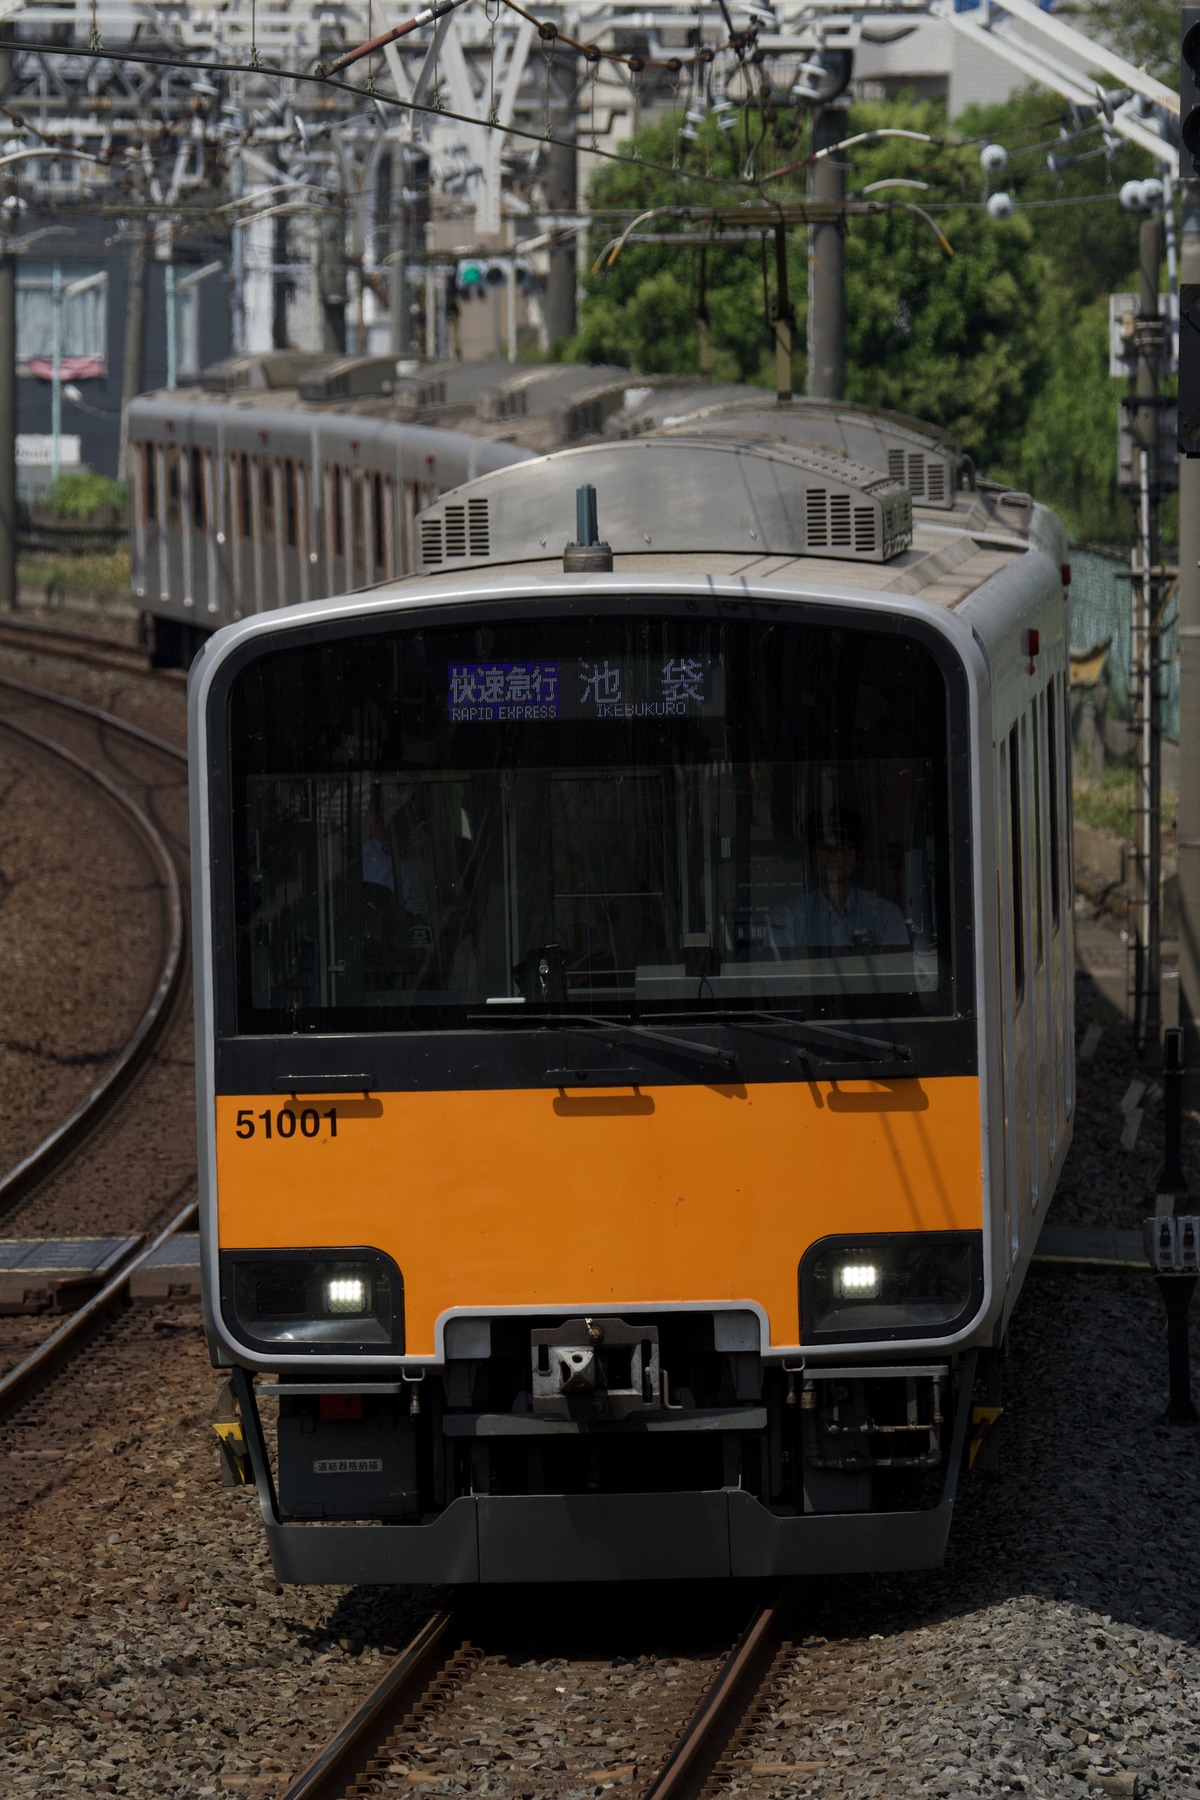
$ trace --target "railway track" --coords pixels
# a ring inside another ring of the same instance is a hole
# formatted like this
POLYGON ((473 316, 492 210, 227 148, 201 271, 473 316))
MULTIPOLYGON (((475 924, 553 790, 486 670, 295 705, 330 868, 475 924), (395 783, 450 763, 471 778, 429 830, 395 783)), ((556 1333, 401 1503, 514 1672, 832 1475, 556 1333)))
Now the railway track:
POLYGON ((142 646, 122 643, 118 640, 98 634, 28 619, 0 617, 0 645, 84 663, 95 668, 113 669, 146 676, 169 685, 186 686, 186 674, 179 670, 158 669, 153 666, 149 654, 142 646))
MULTIPOLYGON (((429 1754, 423 1739, 425 1725, 452 1710, 458 1692, 486 1685, 490 1659, 449 1611, 434 1613, 347 1722, 288 1789, 282 1800, 357 1800, 395 1785, 396 1776, 430 1784, 439 1774, 421 1759, 429 1754)), ((640 1800, 712 1800, 732 1771, 738 1747, 753 1729, 780 1663, 792 1654, 785 1632, 797 1601, 797 1584, 786 1584, 758 1607, 732 1648, 703 1687, 681 1729, 658 1745, 640 1723, 628 1725, 626 1735, 640 1737, 642 1765, 615 1764, 566 1777, 569 1787, 584 1781, 600 1788, 628 1781, 640 1800)), ((593 1746, 580 1748, 595 1761, 593 1746)))
MULTIPOLYGON (((49 1133, 0 1178, 0 1218, 5 1218, 35 1187, 85 1147, 99 1124, 135 1085, 168 1022, 181 985, 186 918, 178 855, 146 805, 126 786, 70 746, 9 710, 0 711, 0 728, 84 779, 105 805, 131 826, 153 871, 162 907, 162 952, 148 998, 131 1033, 91 1087, 49 1133)), ((174 1235, 194 1222, 198 1205, 193 1197, 155 1234, 152 1227, 135 1237, 129 1253, 96 1291, 0 1379, 0 1418, 7 1417, 82 1349, 125 1298, 132 1276, 174 1235)), ((0 676, 0 696, 36 715, 47 712, 86 725, 111 743, 114 738, 186 769, 186 751, 137 725, 70 696, 0 676)))

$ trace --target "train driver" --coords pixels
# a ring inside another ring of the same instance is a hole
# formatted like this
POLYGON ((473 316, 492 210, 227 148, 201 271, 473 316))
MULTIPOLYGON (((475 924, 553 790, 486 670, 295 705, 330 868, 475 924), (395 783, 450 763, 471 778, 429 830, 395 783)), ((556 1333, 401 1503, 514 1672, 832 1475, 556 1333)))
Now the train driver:
POLYGON ((823 811, 816 809, 807 816, 805 827, 806 850, 816 884, 773 908, 770 917, 771 944, 775 948, 863 949, 877 946, 908 947, 911 940, 903 915, 897 905, 858 886, 854 879, 865 836, 859 815, 845 807, 823 811))

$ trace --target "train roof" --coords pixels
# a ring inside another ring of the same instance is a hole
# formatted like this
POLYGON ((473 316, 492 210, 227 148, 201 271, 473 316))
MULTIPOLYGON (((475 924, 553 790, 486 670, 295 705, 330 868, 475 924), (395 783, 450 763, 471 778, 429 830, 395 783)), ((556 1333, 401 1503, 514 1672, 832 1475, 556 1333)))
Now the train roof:
POLYGON ((825 581, 883 592, 917 594, 938 605, 955 606, 998 569, 1035 546, 1061 557, 1058 523, 1023 495, 985 487, 956 492, 950 508, 914 508, 904 484, 831 450, 775 437, 673 431, 622 443, 584 446, 490 472, 442 495, 417 518, 419 577, 536 565, 579 566, 572 557, 577 490, 586 484, 596 491, 601 553, 611 552, 612 568, 629 574, 701 568, 715 576, 733 574, 749 579, 825 581))

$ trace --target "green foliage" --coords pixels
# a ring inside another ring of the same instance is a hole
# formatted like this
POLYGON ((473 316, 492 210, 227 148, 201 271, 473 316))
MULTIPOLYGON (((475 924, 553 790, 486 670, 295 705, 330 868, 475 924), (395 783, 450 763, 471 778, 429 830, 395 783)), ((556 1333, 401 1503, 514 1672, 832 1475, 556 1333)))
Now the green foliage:
POLYGON ((19 586, 49 590, 57 589, 128 598, 131 586, 129 549, 80 554, 23 553, 18 557, 17 575, 19 586))
POLYGON ((40 508, 58 518, 85 523, 94 521, 98 513, 109 508, 120 510, 126 505, 126 488, 124 484, 88 470, 60 475, 48 491, 45 500, 40 508))
MULTIPOLYGON (((915 414, 951 430, 985 473, 1032 491, 1059 511, 1077 536, 1117 541, 1129 535, 1129 504, 1116 490, 1116 425, 1121 386, 1107 370, 1107 295, 1136 287, 1137 221, 1115 203, 1121 181, 1150 173, 1149 159, 1128 145, 1107 158, 1097 131, 1079 136, 1063 102, 1032 89, 1001 106, 971 110, 949 128, 938 104, 905 100, 851 107, 850 134, 887 126, 929 133, 939 144, 889 138, 848 151, 848 190, 854 195, 880 181, 918 180, 928 187, 875 190, 888 211, 849 220, 846 247, 846 397, 915 414), (1002 223, 989 217, 978 148, 993 139, 1009 149, 1009 165, 991 184, 1012 194, 1018 210, 1002 223), (898 202, 918 201, 954 249, 948 257, 929 221, 898 202)), ((573 360, 616 362, 646 373, 698 373, 697 256, 690 249, 630 243, 612 264, 589 275, 580 326, 566 353, 573 360)), ((710 131, 689 153, 678 137, 678 118, 645 130, 637 144, 643 161, 603 166, 592 181, 591 203, 600 215, 589 244, 593 263, 638 211, 654 206, 695 207, 761 197, 737 182, 747 154, 743 135, 710 131), (703 183, 700 173, 725 177, 726 187, 703 183)), ((713 378, 771 383, 773 362, 768 312, 775 299, 774 266, 755 243, 707 251, 707 298, 713 378)), ((788 278, 796 325, 795 387, 803 391, 808 245, 803 229, 790 234, 788 278)), ((796 160, 799 149, 764 144, 758 169, 796 160)), ((802 195, 802 171, 764 190, 780 200, 802 195)))
POLYGON ((1180 75, 1180 8, 1176 5, 1165 5, 1159 0, 1076 0, 1075 4, 1058 8, 1059 15, 1178 92, 1180 75))

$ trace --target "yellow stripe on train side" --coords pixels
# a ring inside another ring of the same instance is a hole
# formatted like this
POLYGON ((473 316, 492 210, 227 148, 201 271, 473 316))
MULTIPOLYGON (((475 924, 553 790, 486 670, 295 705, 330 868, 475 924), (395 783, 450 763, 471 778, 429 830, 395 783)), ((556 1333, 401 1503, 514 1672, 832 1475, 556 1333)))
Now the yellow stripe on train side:
POLYGON ((223 1249, 365 1245, 390 1253, 403 1272, 408 1353, 433 1354, 436 1318, 448 1308, 756 1301, 767 1311, 773 1344, 795 1343, 798 1332, 797 1266, 808 1244, 831 1233, 981 1228, 983 1220, 978 1081, 974 1076, 895 1081, 662 1087, 636 1091, 527 1089, 311 1097, 221 1096, 216 1101, 219 1242, 223 1249))

